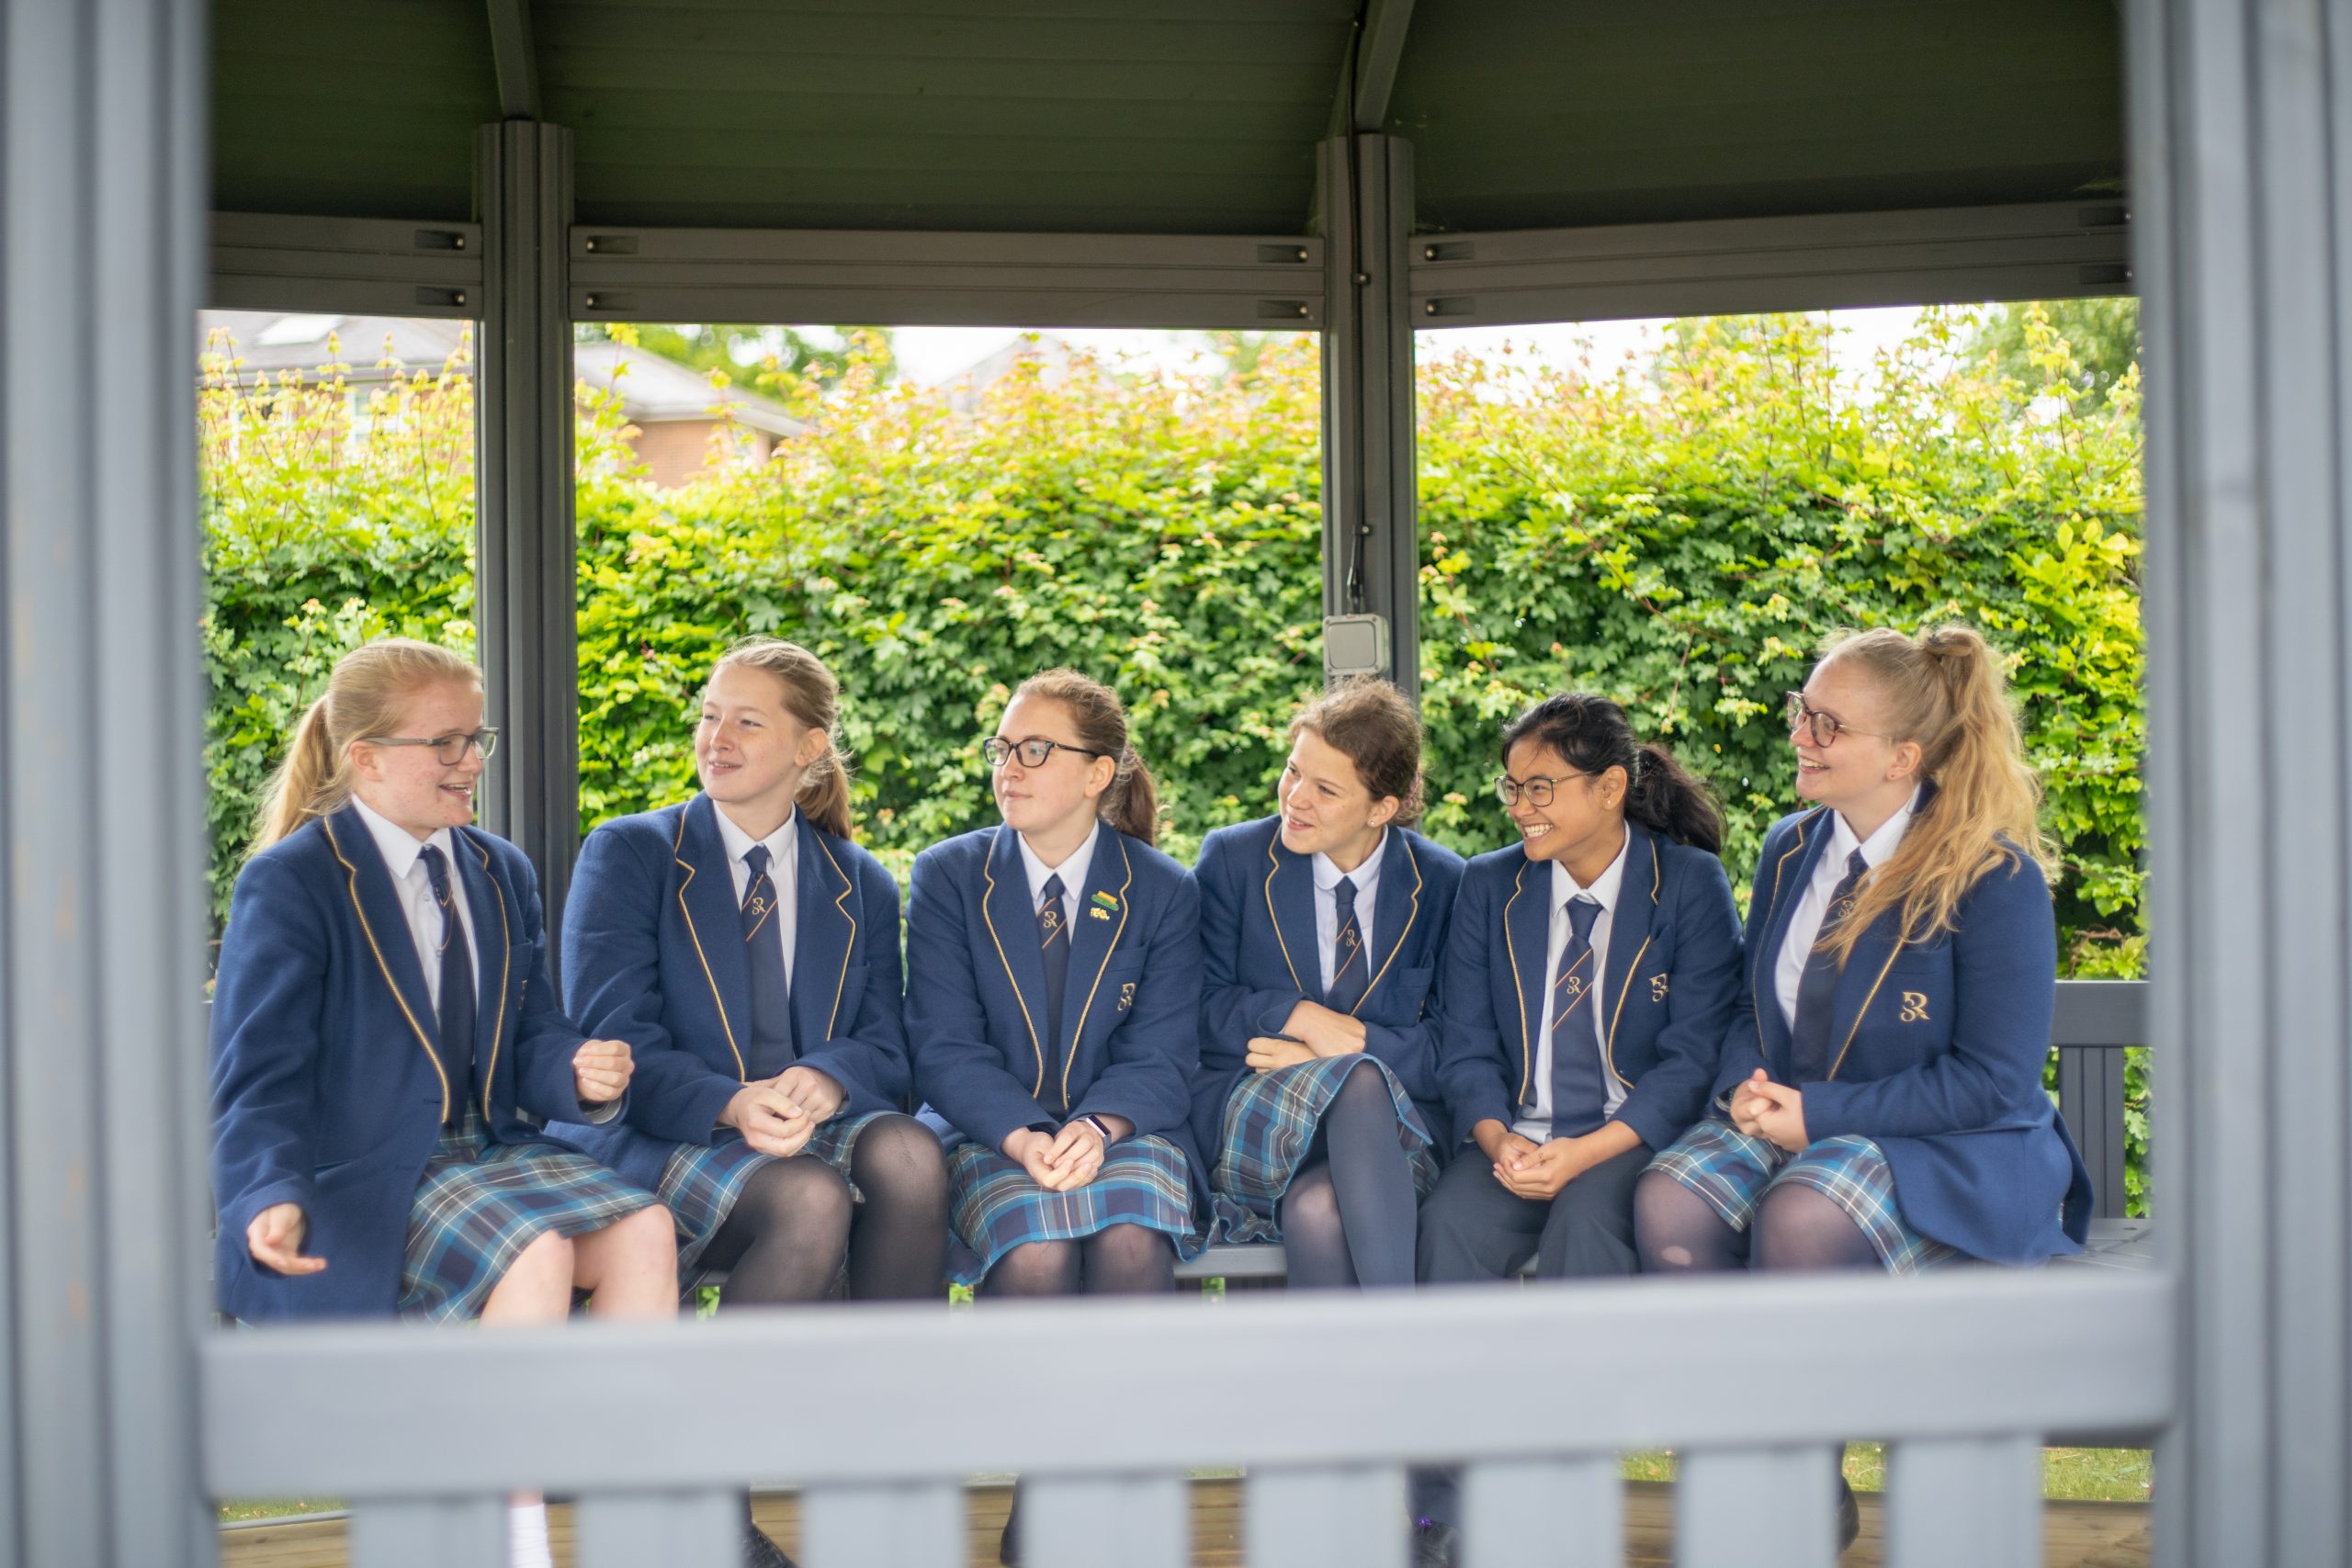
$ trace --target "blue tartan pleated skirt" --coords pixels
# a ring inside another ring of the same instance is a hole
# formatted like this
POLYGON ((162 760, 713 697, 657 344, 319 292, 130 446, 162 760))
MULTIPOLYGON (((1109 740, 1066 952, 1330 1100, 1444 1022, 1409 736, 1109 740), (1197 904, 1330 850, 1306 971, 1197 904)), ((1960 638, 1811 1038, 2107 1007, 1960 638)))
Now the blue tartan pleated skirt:
POLYGON ((1173 1142, 1155 1134, 1124 1139, 1111 1147, 1095 1179, 1084 1187, 1058 1193, 1044 1190, 1021 1165, 969 1139, 956 1139, 947 1149, 951 1235, 947 1276, 953 1284, 977 1286, 999 1259, 1014 1247, 1031 1242, 1074 1240, 1093 1235, 1115 1224, 1136 1224, 1169 1235, 1180 1259, 1190 1260, 1205 1249, 1208 1235, 1193 1213, 1188 1156, 1173 1142))
POLYGON ((1351 1070, 1360 1066, 1382 1074, 1396 1111, 1398 1140, 1411 1165, 1417 1196, 1427 1196, 1440 1177, 1430 1132, 1403 1086, 1385 1064, 1365 1054, 1320 1058, 1243 1077, 1226 1102, 1211 1182, 1216 1226, 1223 1240, 1235 1243, 1280 1240, 1279 1204, 1306 1156, 1322 1118, 1351 1070))
MULTIPOLYGON (((679 1266, 682 1294, 691 1296, 712 1274, 697 1267, 699 1258, 718 1232, 756 1169, 777 1157, 754 1150, 730 1129, 722 1141, 711 1145, 677 1145, 666 1162, 656 1191, 672 1211, 679 1236, 679 1266)), ((837 1170, 848 1183, 853 1202, 865 1201, 849 1172, 858 1135, 872 1122, 892 1112, 881 1111, 837 1118, 821 1124, 799 1154, 789 1157, 817 1159, 837 1170)))
POLYGON ((1920 1235, 1903 1221, 1892 1172, 1879 1145, 1866 1137, 1849 1134, 1817 1141, 1793 1156, 1764 1138, 1743 1134, 1726 1122, 1712 1119, 1700 1122, 1653 1159, 1647 1169, 1663 1172, 1704 1199, 1735 1232, 1746 1232, 1765 1193, 1784 1182, 1812 1188, 1835 1201, 1864 1234, 1890 1274, 1914 1274, 1968 1258, 1957 1249, 1920 1235))
POLYGON ((541 1235, 551 1232, 566 1237, 588 1234, 657 1202, 656 1196, 632 1185, 585 1155, 544 1143, 505 1144, 491 1139, 477 1110, 469 1106, 461 1123, 444 1128, 427 1162, 422 1183, 411 1202, 399 1314, 437 1321, 474 1317, 521 1252, 541 1235))

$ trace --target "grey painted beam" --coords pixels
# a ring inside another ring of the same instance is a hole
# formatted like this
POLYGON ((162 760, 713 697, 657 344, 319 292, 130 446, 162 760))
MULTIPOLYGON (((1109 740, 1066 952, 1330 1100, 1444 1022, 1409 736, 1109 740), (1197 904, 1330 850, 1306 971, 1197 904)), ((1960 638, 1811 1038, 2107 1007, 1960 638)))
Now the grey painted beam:
POLYGON ((1422 328, 2131 293, 2130 214, 2123 203, 2047 204, 1416 236, 1411 246, 1413 322, 1422 328))
POLYGON ((503 117, 509 120, 537 120, 542 118, 539 79, 530 18, 530 0, 486 0, 493 61, 503 117))
POLYGON ((1363 17, 1353 42, 1353 64, 1349 99, 1349 130, 1358 133, 1383 132, 1413 12, 1412 0, 1367 0, 1363 17))
POLYGON ((478 491, 477 616, 491 723, 502 728, 503 742, 486 771, 481 795, 484 824, 524 848, 537 870, 547 929, 557 931, 578 842, 576 559, 571 334, 565 289, 571 191, 570 131, 560 127, 513 121, 481 128, 478 146, 484 244, 483 325, 477 411, 478 491))
POLYGON ((481 310, 482 233, 481 225, 216 212, 211 219, 209 265, 203 302, 209 308, 461 318, 478 316, 481 310))
POLYGON ((1006 1304, 953 1317, 922 1304, 658 1325, 591 1324, 483 1336, 385 1325, 274 1330, 213 1337, 202 1355, 207 1482, 216 1495, 342 1494, 550 1485, 568 1490, 752 1483, 786 1476, 804 1485, 951 1478, 1009 1468, 1039 1474, 1126 1475, 1216 1462, 1327 1467, 1443 1454, 1467 1461, 1525 1458, 1525 1435, 1445 1393, 1492 1377, 1492 1345, 1513 1344, 1530 1383, 1578 1391, 1547 1417, 1544 1438, 1565 1454, 1636 1448, 1833 1442, 1859 1433, 1894 1438, 2075 1428, 2149 1429, 2172 1411, 2170 1278, 2090 1270, 1921 1278, 1632 1281, 1341 1298, 1306 1294, 1228 1300, 1213 1312, 1182 1300, 1006 1304), (1095 1355, 1122 1358, 1122 1398, 1155 1419, 1118 1426, 1118 1442, 1035 1401, 1039 1378, 1095 1355), (446 1389, 491 1383, 537 1417, 532 1443, 446 1421, 446 1389), (1277 1421, 1234 1422, 1227 1401, 1200 1398, 1204 1367, 1227 1388, 1312 1387, 1319 1393, 1277 1421), (932 1390, 942 1403, 1007 1413, 996 1422, 907 1422, 869 1397, 880 1383, 932 1390), (725 1386, 732 1395, 683 1426, 673 1418, 680 1389, 725 1386), (1411 1384, 1361 1375, 1408 1348, 1418 1371, 1411 1384), (778 1409, 825 1409, 825 1422, 775 1421, 778 1409), (612 1432, 654 1430, 661 1443, 614 1445, 612 1432))

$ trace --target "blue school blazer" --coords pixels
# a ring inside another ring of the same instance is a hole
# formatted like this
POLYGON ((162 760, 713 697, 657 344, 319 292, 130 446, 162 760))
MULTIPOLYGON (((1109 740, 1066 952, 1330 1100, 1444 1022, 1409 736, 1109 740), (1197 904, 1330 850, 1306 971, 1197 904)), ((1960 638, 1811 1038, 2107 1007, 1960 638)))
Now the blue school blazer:
MULTIPOLYGON (((1193 1084, 1192 1126, 1198 1145, 1216 1157, 1226 1105, 1235 1086, 1250 1073, 1245 1060, 1250 1037, 1279 1034, 1292 1010, 1302 1000, 1323 1002, 1312 858, 1283 848, 1279 816, 1215 830, 1204 841, 1194 874, 1199 886, 1205 985, 1200 1014, 1201 1066, 1193 1084)), ((1437 1076, 1437 977, 1452 909, 1464 864, 1461 857, 1415 832, 1397 828, 1385 836, 1372 919, 1372 984, 1353 1014, 1366 1025, 1365 1050, 1390 1066, 1420 1111, 1440 1152, 1450 1147, 1437 1076)))
MULTIPOLYGON (((2056 950, 2052 902, 2040 865, 2020 852, 2010 867, 1984 874, 1960 902, 1954 930, 1926 942, 1901 942, 1897 912, 1885 913, 1859 940, 1836 988, 1827 1077, 1801 1083, 1806 1134, 1816 1141, 1849 1134, 1874 1139, 1889 1161, 1904 1221, 1923 1234, 1984 1260, 2022 1265, 2080 1250, 2093 1198, 2087 1171, 2041 1083, 2052 1036, 2056 950)), ((1747 969, 1713 1091, 1721 1097, 1762 1066, 1776 1081, 1790 1082, 1791 1034, 1774 992, 1773 973, 1792 914, 1831 834, 1830 812, 1823 807, 1781 819, 1766 836, 1748 916, 1747 969)))
POLYGON ((1060 1039, 1050 1038, 1036 922, 1016 832, 1006 826, 976 830, 930 847, 914 863, 908 902, 908 1028, 926 1122, 996 1150, 1012 1132, 1024 1127, 1057 1128, 1082 1114, 1115 1114, 1131 1122, 1138 1134, 1162 1134, 1186 1152, 1196 1192, 1205 1192, 1205 1173, 1188 1125, 1202 978, 1198 890, 1191 874, 1173 859, 1105 824, 1096 842, 1073 931, 1060 1039))
MULTIPOLYGON (((1609 1069, 1628 1091, 1615 1115, 1654 1150, 1666 1148, 1702 1116, 1740 978, 1741 933, 1726 873, 1716 856, 1627 822, 1628 843, 1602 978, 1600 1025, 1609 1069)), ((1553 872, 1516 844, 1470 861, 1452 919, 1445 979, 1440 1074, 1458 1137, 1465 1138, 1482 1119, 1511 1123, 1537 1064, 1545 996, 1553 872)))
POLYGON ((435 1011, 390 872, 355 807, 311 823, 248 861, 239 877, 220 953, 210 1020, 213 1189, 220 1213, 214 1270, 221 1310, 243 1320, 391 1314, 399 1298, 409 1211, 446 1113, 470 1097, 493 1137, 505 1144, 536 1141, 536 1122, 580 1115, 571 1061, 584 1036, 561 1013, 549 978, 536 876, 521 851, 477 828, 455 829, 455 859, 472 921, 481 970, 474 1082, 449 1083, 433 1047, 435 1011), (306 1251, 329 1260, 325 1271, 298 1279, 279 1275, 249 1257, 244 1231, 258 1211, 290 1201, 307 1215, 306 1251))
MULTIPOLYGON (((752 996, 731 869, 709 797, 698 794, 687 803, 606 822, 588 835, 574 875, 564 918, 566 995, 573 1015, 595 1036, 628 1041, 637 1059, 626 1119, 598 1126, 567 1124, 549 1132, 651 1190, 675 1145, 741 1136, 716 1120, 746 1079, 752 996)), ((801 818, 797 827, 797 904, 791 1003, 804 1065, 821 1070, 843 1088, 843 1116, 899 1109, 911 1082, 902 1020, 898 887, 887 870, 868 852, 801 818)))

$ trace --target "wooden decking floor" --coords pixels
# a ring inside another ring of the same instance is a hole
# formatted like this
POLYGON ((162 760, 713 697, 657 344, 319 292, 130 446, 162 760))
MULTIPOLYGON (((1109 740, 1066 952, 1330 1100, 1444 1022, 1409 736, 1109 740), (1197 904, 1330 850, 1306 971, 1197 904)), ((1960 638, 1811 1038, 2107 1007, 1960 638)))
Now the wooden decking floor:
MULTIPOLYGON (((2046 1568, 2145 1568, 2152 1559, 2152 1522, 2148 1506, 2140 1504, 2052 1501, 2044 1506, 2046 1568)), ((347 1527, 340 1516, 224 1527, 220 1533, 222 1568, 345 1568, 347 1527)), ((1241 1519, 1243 1486, 1237 1480, 1204 1480, 1193 1483, 1193 1568, 1243 1568, 1241 1519)), ((1664 1568, 1670 1563, 1673 1494, 1670 1483, 1626 1483, 1627 1568, 1664 1568)), ((976 1486, 968 1492, 970 1568, 996 1568, 998 1541, 1010 1495, 1007 1486, 976 1486)), ((1868 1493, 1860 1497, 1861 1534, 1839 1568, 1877 1568, 1883 1561, 1879 1497, 1868 1493)), ((788 1551, 797 1551, 797 1501, 790 1496, 760 1497, 754 1511, 759 1523, 788 1551)), ((573 1568, 571 1521, 566 1508, 551 1509, 551 1531, 558 1568, 573 1568)))

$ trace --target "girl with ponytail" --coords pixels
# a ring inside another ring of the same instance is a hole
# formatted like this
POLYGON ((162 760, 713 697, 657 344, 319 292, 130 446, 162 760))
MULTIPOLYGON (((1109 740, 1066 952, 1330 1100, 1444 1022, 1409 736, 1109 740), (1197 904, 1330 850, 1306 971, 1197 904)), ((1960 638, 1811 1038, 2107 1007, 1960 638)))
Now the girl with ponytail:
MULTIPOLYGON (((471 826, 473 793, 497 733, 485 728, 481 674, 461 657, 423 642, 391 638, 345 656, 303 718, 262 809, 222 939, 211 1013, 212 1177, 220 1217, 214 1270, 222 1312, 243 1320, 382 1314, 502 1324, 561 1323, 582 1289, 595 1315, 655 1319, 677 1311, 672 1220, 650 1192, 543 1138, 542 1122, 611 1120, 637 1093, 628 1042, 584 1038, 556 1006, 533 867, 513 845, 471 826)), ((509 1514, 514 1568, 548 1568, 545 1509, 523 1497, 509 1514)))
MULTIPOLYGON (((1651 1157, 1699 1118, 1731 1010, 1741 955, 1738 919, 1719 853, 1722 822, 1710 795, 1662 745, 1639 741, 1618 703, 1573 692, 1536 703, 1503 730, 1496 790, 1519 841, 1469 862, 1453 915, 1444 975, 1439 1072, 1461 1149, 1420 1212, 1419 1279, 1431 1283, 1508 1278, 1532 1259, 1541 1278, 1616 1277, 1634 1272, 1633 1184, 1651 1157)), ((1450 1560, 1454 1497, 1451 1478, 1425 1472, 1414 1477, 1423 1556, 1450 1560)))
POLYGON ((687 802, 601 824, 584 842, 565 916, 566 996, 575 1014, 637 1046, 641 1069, 626 1125, 558 1128, 559 1134, 662 1194, 678 1218, 680 1267, 688 1288, 722 1272, 721 1309, 812 1301, 830 1294, 845 1264, 852 1299, 924 1299, 940 1295, 945 1246, 944 1169, 934 1137, 900 1109, 911 1087, 902 1019, 897 885, 880 863, 852 840, 846 765, 834 740, 840 720, 837 682, 818 656, 790 642, 756 637, 736 643, 716 662, 704 690, 693 745, 701 791, 687 802))
POLYGON ((1861 1268, 1906 1274, 1962 1258, 2026 1265, 2080 1248, 2092 1198, 2086 1173, 2041 1084, 2054 1004, 2056 942, 2045 868, 2053 859, 2037 826, 2038 784, 2025 760, 1998 657, 1973 629, 1950 625, 1913 637, 1884 627, 1834 639, 1803 690, 1786 694, 1799 792, 1816 805, 1777 822, 1764 840, 1748 915, 1747 972, 1713 1086, 1714 1113, 1657 1159, 1636 1190, 1637 1235, 1645 1270, 1861 1268))

